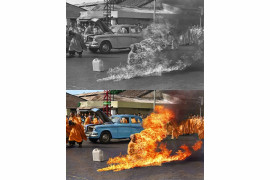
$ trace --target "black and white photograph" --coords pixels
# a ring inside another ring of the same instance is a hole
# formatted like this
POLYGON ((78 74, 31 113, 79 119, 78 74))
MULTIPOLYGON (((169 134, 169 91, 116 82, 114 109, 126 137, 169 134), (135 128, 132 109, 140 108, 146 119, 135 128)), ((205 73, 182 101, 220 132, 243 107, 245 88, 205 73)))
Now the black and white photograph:
POLYGON ((202 90, 204 86, 204 0, 101 0, 85 1, 67 0, 66 7, 66 88, 71 90, 92 89, 163 89, 202 90))

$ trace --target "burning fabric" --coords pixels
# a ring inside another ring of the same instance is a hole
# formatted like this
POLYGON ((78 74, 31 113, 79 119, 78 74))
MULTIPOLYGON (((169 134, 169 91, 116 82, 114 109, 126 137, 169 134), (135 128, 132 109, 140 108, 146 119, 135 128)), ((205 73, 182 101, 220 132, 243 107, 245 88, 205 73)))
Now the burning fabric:
MULTIPOLYGON (((144 130, 139 133, 135 134, 131 137, 131 141, 128 146, 128 154, 123 156, 119 156, 114 158, 110 158, 107 163, 109 166, 105 168, 100 169, 97 171, 107 171, 111 170, 116 171, 120 171, 126 169, 130 169, 135 167, 156 166, 161 166, 162 163, 174 161, 184 160, 192 154, 192 153, 188 146, 182 145, 175 155, 171 155, 172 150, 167 149, 165 144, 160 142, 167 137, 167 123, 172 121, 174 118, 174 114, 171 110, 167 109, 162 106, 156 106, 155 112, 149 115, 143 122, 144 130)), ((202 141, 197 141, 192 147, 195 152, 202 147, 202 141)))
POLYGON ((190 66, 196 61, 203 59, 203 31, 201 27, 200 30, 194 28, 187 30, 188 34, 189 44, 196 44, 192 55, 189 55, 179 52, 179 48, 183 43, 183 37, 186 37, 185 33, 184 35, 180 35, 174 32, 172 24, 164 23, 160 23, 152 24, 146 28, 143 32, 144 40, 139 43, 131 44, 131 50, 128 56, 127 65, 124 65, 109 69, 107 73, 108 77, 101 79, 96 80, 99 81, 105 81, 112 80, 119 81, 125 79, 130 79, 135 77, 152 76, 160 76, 164 73, 178 70, 182 70, 190 66))

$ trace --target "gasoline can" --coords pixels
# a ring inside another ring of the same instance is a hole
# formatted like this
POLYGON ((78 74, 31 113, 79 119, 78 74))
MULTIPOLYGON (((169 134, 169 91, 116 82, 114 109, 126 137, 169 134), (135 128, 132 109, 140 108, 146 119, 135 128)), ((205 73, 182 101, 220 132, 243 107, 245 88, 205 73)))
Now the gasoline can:
POLYGON ((98 148, 95 148, 92 152, 93 157, 93 161, 104 161, 104 154, 102 150, 98 148))
POLYGON ((93 71, 98 71, 99 72, 104 71, 104 65, 102 60, 97 58, 96 58, 92 61, 93 71))

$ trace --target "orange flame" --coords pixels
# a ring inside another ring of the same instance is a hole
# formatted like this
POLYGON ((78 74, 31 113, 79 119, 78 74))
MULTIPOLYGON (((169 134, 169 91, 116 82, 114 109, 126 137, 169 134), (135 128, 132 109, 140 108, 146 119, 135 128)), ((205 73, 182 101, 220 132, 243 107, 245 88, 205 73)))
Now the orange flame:
POLYGON ((172 135, 172 137, 176 138, 181 135, 188 134, 198 134, 199 138, 200 139, 204 139, 204 119, 199 117, 193 117, 184 121, 181 121, 179 125, 176 125, 173 121, 168 123, 168 135, 172 135))
MULTIPOLYGON (((133 135, 130 142, 128 146, 128 154, 126 155, 110 158, 107 163, 110 166, 97 170, 100 171, 107 171, 111 170, 116 171, 120 171, 126 169, 130 169, 136 167, 157 166, 161 166, 162 163, 181 160, 184 160, 192 154, 192 153, 188 146, 182 145, 175 155, 171 155, 172 150, 167 149, 166 144, 160 143, 163 139, 167 137, 168 133, 168 124, 173 123, 172 121, 175 115, 172 111, 162 106, 156 106, 155 111, 148 116, 143 122, 144 130, 139 133, 133 135), (159 149, 159 151, 156 150, 159 149)), ((195 151, 201 148, 202 142, 201 140, 194 144, 193 149, 195 151)), ((177 131, 177 135, 178 137, 181 133, 177 131)))
POLYGON ((192 147, 194 151, 196 151, 200 149, 202 145, 202 141, 197 141, 192 147))

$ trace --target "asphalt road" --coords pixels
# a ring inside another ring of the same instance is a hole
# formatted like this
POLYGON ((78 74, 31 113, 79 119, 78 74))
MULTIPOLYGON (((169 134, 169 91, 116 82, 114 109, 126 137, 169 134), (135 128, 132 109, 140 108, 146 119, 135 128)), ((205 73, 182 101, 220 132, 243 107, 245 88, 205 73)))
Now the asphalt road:
POLYGON ((129 89, 143 90, 147 89, 151 90, 155 89, 168 90, 202 90, 204 86, 204 69, 203 64, 197 65, 183 71, 176 71, 165 73, 161 76, 152 76, 140 78, 135 78, 127 80, 117 81, 113 81, 97 82, 97 80, 108 76, 107 75, 106 71, 110 68, 118 66, 121 64, 126 64, 129 50, 115 50, 108 54, 92 53, 88 51, 84 51, 82 59, 77 56, 72 58, 66 58, 66 90, 89 90, 118 89, 131 90, 129 89), (92 61, 95 58, 99 58, 103 60, 105 68, 105 72, 93 72, 92 61))
MULTIPOLYGON (((108 179, 112 180, 116 179, 123 180, 127 179, 132 180, 132 179, 137 180, 141 179, 158 180, 170 179, 172 180, 176 179, 181 180, 202 180, 204 176, 204 151, 203 147, 198 151, 193 153, 190 157, 183 161, 178 161, 162 164, 162 166, 140 167, 135 168, 127 170, 116 172, 111 171, 101 172, 97 172, 97 169, 107 167, 106 161, 102 162, 93 162, 92 157, 92 152, 94 148, 99 148, 103 150, 106 157, 114 157, 120 154, 126 154, 128 144, 130 140, 124 140, 120 141, 116 141, 112 143, 108 144, 95 144, 88 141, 83 143, 83 148, 71 148, 66 150, 66 179, 75 179, 91 180, 108 179)), ((173 150, 173 153, 176 152, 181 145, 185 144, 189 146, 193 145, 198 139, 198 137, 194 135, 195 136, 182 136, 177 140, 172 140, 168 137, 165 141, 167 144, 167 148, 173 150)))

